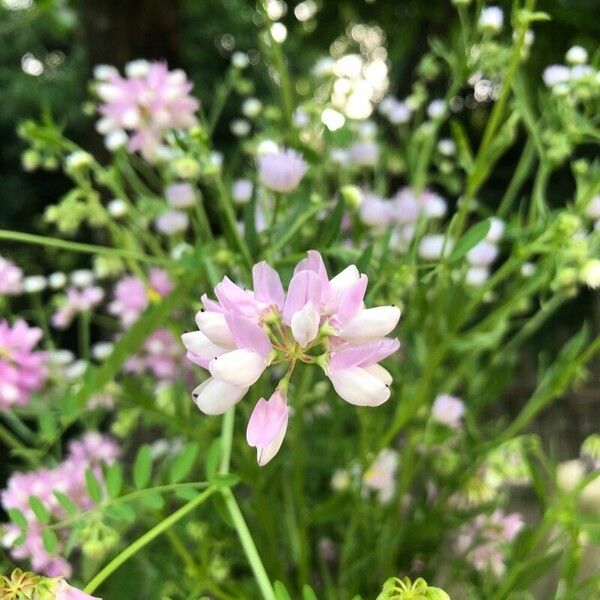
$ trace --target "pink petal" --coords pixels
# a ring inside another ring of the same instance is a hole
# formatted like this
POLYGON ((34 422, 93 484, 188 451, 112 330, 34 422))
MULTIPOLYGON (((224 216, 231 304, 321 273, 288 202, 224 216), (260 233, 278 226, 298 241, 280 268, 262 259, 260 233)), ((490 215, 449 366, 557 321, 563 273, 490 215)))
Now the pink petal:
POLYGON ((331 370, 339 370, 346 369, 357 366, 364 367, 374 364, 382 360, 398 350, 400 343, 398 339, 394 338, 383 338, 376 341, 363 344, 356 346, 350 346, 334 353, 329 362, 329 366, 331 370))
POLYGON ((271 304, 276 305, 282 311, 285 300, 285 292, 278 273, 264 261, 255 264, 252 270, 254 290, 256 299, 267 304, 271 304))
POLYGON ((292 317, 294 313, 302 309, 308 302, 312 302, 317 309, 321 307, 322 280, 314 271, 304 270, 296 273, 291 279, 285 304, 283 314, 285 323, 289 325, 292 317))
POLYGON ((260 326, 248 319, 235 314, 226 314, 226 320, 235 342, 238 348, 244 348, 255 352, 266 358, 272 350, 272 346, 266 333, 262 330, 260 326))
POLYGON ((357 282, 351 286, 351 288, 343 293, 340 299, 338 311, 335 316, 335 320, 338 325, 342 325, 352 318, 360 309, 362 305, 367 286, 368 280, 366 275, 362 275, 357 282))
POLYGON ((248 423, 246 435, 247 441, 250 446, 260 448, 264 448, 275 440, 283 427, 287 422, 289 414, 289 407, 278 390, 267 401, 261 397, 257 403, 252 413, 248 423))

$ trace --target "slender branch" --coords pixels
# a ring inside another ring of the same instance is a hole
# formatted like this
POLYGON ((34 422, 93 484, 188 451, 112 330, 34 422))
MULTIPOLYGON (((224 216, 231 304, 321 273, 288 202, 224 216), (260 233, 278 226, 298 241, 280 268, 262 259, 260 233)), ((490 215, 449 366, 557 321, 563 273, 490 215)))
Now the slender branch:
POLYGON ((113 573, 128 560, 144 547, 179 521, 203 503, 213 494, 217 491, 216 487, 211 486, 147 532, 120 553, 110 562, 85 586, 84 591, 91 594, 113 573))

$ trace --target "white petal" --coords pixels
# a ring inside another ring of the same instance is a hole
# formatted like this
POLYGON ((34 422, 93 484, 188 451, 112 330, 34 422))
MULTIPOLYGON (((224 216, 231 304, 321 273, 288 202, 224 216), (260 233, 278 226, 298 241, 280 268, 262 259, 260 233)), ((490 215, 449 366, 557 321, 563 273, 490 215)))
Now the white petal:
POLYGON ((248 387, 257 381, 267 365, 265 359, 257 353, 246 349, 237 349, 214 358, 209 364, 209 372, 215 377, 233 385, 244 387, 248 387))
POLYGON ((352 404, 360 406, 378 406, 384 403, 390 397, 390 390, 381 380, 364 369, 359 367, 353 367, 346 369, 329 371, 328 375, 337 393, 346 401, 352 404))
POLYGON ((235 348, 235 344, 233 336, 227 324, 226 319, 224 314, 210 311, 199 311, 196 316, 196 323, 198 327, 214 344, 227 348, 235 348))
POLYGON ((383 384, 387 386, 391 385, 393 380, 391 374, 383 367, 376 363, 362 368, 367 372, 380 380, 383 384))
POLYGON ((301 310, 297 311, 292 315, 291 322, 291 328, 294 339, 304 348, 316 337, 319 329, 320 321, 320 315, 312 302, 308 302, 301 310))
POLYGON ((182 342, 188 350, 202 358, 213 358, 224 354, 227 350, 215 344, 201 331, 184 333, 182 336, 182 342))
POLYGON ((340 337, 353 342, 361 342, 376 339, 384 336, 391 332, 399 321, 401 313, 399 308, 392 306, 382 306, 362 310, 345 325, 339 333, 340 337))
POLYGON ((330 287, 332 295, 338 295, 346 290, 360 278, 360 273, 355 265, 351 265, 330 280, 330 287))
POLYGON ((210 378, 195 388, 192 394, 195 403, 202 412, 209 415, 216 415, 223 414, 240 400, 247 392, 249 388, 235 386, 217 379, 210 378))

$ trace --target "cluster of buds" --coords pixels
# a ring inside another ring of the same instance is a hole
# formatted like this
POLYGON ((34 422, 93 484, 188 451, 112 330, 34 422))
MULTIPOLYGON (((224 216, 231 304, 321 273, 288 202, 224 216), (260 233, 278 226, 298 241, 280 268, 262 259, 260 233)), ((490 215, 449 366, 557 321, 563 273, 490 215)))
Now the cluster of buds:
POLYGON ((24 572, 19 569, 15 569, 10 576, 0 576, 0 597, 4 600, 18 600, 22 598, 28 598, 40 600, 101 600, 82 591, 70 585, 62 578, 48 578, 29 572, 24 572))
POLYGON ((208 370, 211 376, 194 390, 193 397, 200 410, 211 415, 224 413, 242 398, 270 365, 287 364, 287 371, 269 400, 260 399, 249 421, 247 437, 249 443, 257 448, 259 465, 266 464, 278 451, 286 431, 289 413, 287 394, 291 375, 298 362, 320 365, 338 394, 349 403, 361 406, 378 406, 389 398, 392 378, 389 372, 378 363, 399 349, 399 340, 385 337, 394 329, 400 317, 400 309, 394 306, 365 308, 363 302, 368 278, 352 265, 330 280, 320 253, 309 250, 308 257, 297 265, 286 294, 278 273, 264 261, 253 267, 254 291, 244 290, 226 277, 215 288, 216 302, 203 296, 203 309, 195 316, 199 331, 184 334, 182 338, 190 360, 208 370))

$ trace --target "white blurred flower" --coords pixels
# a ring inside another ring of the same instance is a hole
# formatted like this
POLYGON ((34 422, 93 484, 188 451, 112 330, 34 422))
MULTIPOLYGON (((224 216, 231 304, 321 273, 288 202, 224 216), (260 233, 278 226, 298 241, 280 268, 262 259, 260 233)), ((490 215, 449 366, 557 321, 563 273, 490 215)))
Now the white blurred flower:
POLYGON ((479 17, 478 25, 480 28, 489 30, 493 32, 498 32, 502 29, 504 22, 504 14, 502 9, 497 6, 490 6, 483 9, 479 17))
POLYGON ((107 208, 108 213, 114 218, 119 218, 123 216, 127 213, 128 209, 126 202, 118 198, 114 198, 108 203, 107 208))
POLYGON ((586 63, 588 59, 588 53, 586 49, 581 46, 576 45, 570 48, 567 52, 565 56, 567 62, 573 65, 582 64, 586 63))
POLYGON ((48 284, 51 289, 59 289, 63 288, 66 284, 67 280, 67 276, 62 272, 53 272, 48 277, 48 284))
POLYGON ((447 104, 445 100, 441 99, 433 99, 429 104, 427 108, 427 113, 430 119, 436 119, 441 118, 446 115, 447 109, 447 104))
POLYGON ((47 286, 47 281, 45 277, 41 275, 31 275, 33 276, 28 276, 23 279, 23 284, 22 288, 25 293, 37 293, 43 291, 47 286))
POLYGON ((70 276, 71 281, 73 285, 77 287, 82 288, 86 287, 92 284, 95 280, 95 276, 92 270, 86 269, 79 269, 72 272, 70 276))

